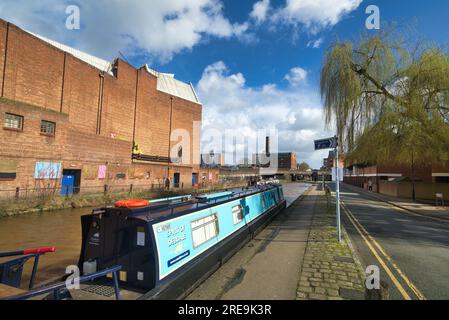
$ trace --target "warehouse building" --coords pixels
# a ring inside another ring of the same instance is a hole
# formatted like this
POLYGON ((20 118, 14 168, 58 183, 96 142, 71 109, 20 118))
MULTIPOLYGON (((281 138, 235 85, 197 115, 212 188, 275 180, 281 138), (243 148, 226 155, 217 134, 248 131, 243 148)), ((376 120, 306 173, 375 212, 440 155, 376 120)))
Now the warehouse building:
POLYGON ((0 19, 0 117, 2 124, 0 131, 0 190, 20 188, 41 188, 52 187, 76 193, 109 185, 123 185, 146 186, 165 183, 168 176, 173 187, 186 187, 198 184, 200 172, 200 133, 202 114, 202 106, 191 85, 177 80, 173 75, 156 72, 145 65, 137 69, 119 58, 111 63, 69 47, 23 30, 0 19), (190 141, 171 141, 170 134, 179 129, 188 133, 190 141))
POLYGON ((272 165, 269 159, 277 159, 277 163, 275 167, 280 170, 297 170, 297 157, 296 153, 290 152, 286 152, 284 153, 275 153, 267 155, 268 154, 253 154, 252 159, 252 164, 256 167, 269 167, 272 165))

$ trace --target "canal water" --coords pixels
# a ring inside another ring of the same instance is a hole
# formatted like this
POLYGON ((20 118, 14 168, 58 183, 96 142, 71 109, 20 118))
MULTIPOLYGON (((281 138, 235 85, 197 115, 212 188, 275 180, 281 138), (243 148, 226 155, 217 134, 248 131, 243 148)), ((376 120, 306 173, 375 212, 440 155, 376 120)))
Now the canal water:
MULTIPOLYGON (((54 278, 63 275, 67 266, 72 265, 77 265, 81 244, 81 216, 90 213, 92 209, 88 208, 81 209, 69 209, 12 217, 0 218, 0 252, 4 252, 47 247, 56 247, 57 251, 54 253, 49 253, 42 256, 39 261, 39 266, 36 283, 54 278)), ((25 288, 32 265, 32 261, 28 261, 24 274, 23 283, 25 288)))
MULTIPOLYGON (((48 280, 63 275, 67 266, 72 265, 77 265, 80 252, 81 242, 81 223, 80 217, 91 212, 93 208, 84 208, 80 209, 69 209, 12 217, 0 218, 0 252, 4 252, 45 247, 57 247, 57 252, 46 254, 40 258, 39 266, 36 283, 48 280)), ((289 205, 305 192, 309 185, 298 183, 290 183, 284 185, 284 194, 288 204, 289 205)), ((27 263, 23 279, 23 286, 25 289, 32 265, 32 261, 27 263)))

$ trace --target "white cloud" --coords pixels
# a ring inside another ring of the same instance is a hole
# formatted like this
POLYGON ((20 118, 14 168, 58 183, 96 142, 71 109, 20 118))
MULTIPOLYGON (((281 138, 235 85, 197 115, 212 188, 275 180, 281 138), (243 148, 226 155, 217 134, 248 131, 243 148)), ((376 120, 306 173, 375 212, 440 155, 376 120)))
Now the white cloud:
POLYGON ((289 73, 286 75, 284 79, 288 81, 292 86, 297 86, 306 82, 307 77, 308 73, 307 71, 300 67, 296 67, 291 69, 289 73))
MULTIPOLYGON (((201 79, 196 86, 197 92, 203 104, 203 131, 214 129, 221 133, 230 130, 238 137, 256 137, 258 129, 269 128, 276 128, 279 132, 279 151, 292 151, 297 153, 300 162, 305 161, 318 168, 322 165, 322 159, 326 156, 322 152, 314 153, 313 148, 313 139, 326 137, 329 133, 325 131, 321 101, 316 90, 311 90, 301 87, 290 87, 286 89, 281 89, 270 83, 255 88, 247 85, 245 77, 242 73, 231 73, 223 61, 219 61, 205 68, 201 79)), ((208 152, 213 149, 218 152, 217 147, 208 144, 203 141, 203 149, 208 152)), ((256 150, 250 150, 250 155, 256 150)), ((237 146, 238 150, 244 146, 237 146)))
POLYGON ((153 0, 149 1, 133 0, 125 1, 117 0, 73 1, 69 4, 79 3, 81 18, 82 29, 75 31, 65 30, 65 9, 68 3, 63 1, 43 0, 39 1, 19 0, 2 0, 0 4, 0 17, 29 30, 55 40, 67 43, 80 49, 104 58, 110 59, 117 56, 119 50, 129 55, 140 53, 164 61, 170 60, 174 54, 191 49, 207 37, 225 38, 238 37, 245 38, 245 33, 248 29, 248 24, 231 23, 223 14, 223 6, 221 0, 153 0))
POLYGON ((341 20, 344 15, 349 13, 358 8, 363 0, 287 0, 286 5, 278 10, 274 16, 274 20, 281 23, 286 23, 296 25, 302 25, 307 28, 308 31, 314 34, 327 27, 331 27, 337 24, 341 20))
POLYGON ((319 38, 315 40, 313 40, 308 42, 307 47, 311 47, 315 49, 320 48, 322 44, 324 41, 324 39, 323 38, 319 38))
POLYGON ((253 5, 253 9, 251 13, 250 12, 250 17, 252 18, 258 23, 264 22, 267 18, 267 15, 270 9, 270 0, 262 0, 257 2, 253 5))

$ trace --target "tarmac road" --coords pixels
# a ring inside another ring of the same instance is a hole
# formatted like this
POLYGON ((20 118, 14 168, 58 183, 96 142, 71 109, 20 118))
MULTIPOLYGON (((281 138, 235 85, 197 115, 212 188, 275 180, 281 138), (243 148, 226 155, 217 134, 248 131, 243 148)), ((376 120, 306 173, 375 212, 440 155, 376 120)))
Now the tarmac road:
MULTIPOLYGON (((343 202, 342 213, 342 220, 354 246, 364 266, 377 265, 380 269, 381 279, 386 281, 389 286, 390 299, 425 299, 432 300, 449 299, 449 222, 436 221, 428 218, 409 214, 405 211, 386 203, 371 197, 363 191, 358 191, 341 184, 341 198, 343 202)), ((335 190, 333 183, 330 189, 335 190)))

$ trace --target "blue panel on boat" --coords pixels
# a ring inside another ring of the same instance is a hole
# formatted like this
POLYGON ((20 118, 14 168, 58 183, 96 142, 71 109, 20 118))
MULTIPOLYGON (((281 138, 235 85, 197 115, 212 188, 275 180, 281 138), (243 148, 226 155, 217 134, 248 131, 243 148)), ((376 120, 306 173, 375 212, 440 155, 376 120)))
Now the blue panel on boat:
POLYGON ((221 198, 233 195, 235 193, 233 192, 223 192, 219 193, 211 194, 199 196, 196 198, 201 199, 205 199, 209 200, 221 198))

